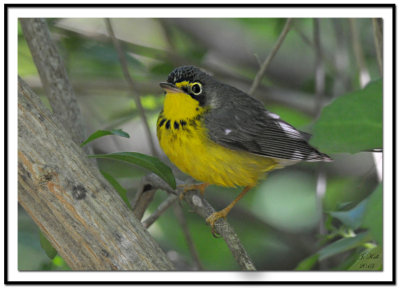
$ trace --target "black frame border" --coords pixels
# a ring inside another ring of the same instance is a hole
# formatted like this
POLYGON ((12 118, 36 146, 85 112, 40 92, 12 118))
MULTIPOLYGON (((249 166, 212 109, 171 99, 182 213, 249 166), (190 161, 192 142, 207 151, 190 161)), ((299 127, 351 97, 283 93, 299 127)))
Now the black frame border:
POLYGON ((157 285, 161 284, 168 285, 207 285, 211 284, 218 285, 266 285, 270 284, 287 285, 295 284, 300 285, 342 284, 355 285, 396 285, 396 167, 396 58, 396 5, 387 3, 379 4, 366 3, 366 4, 351 3, 347 4, 335 4, 331 3, 323 4, 302 4, 298 3, 292 4, 224 4, 220 3, 212 4, 168 4, 164 3, 154 4, 91 4, 87 3, 79 4, 35 4, 27 3, 25 4, 4 4, 4 105, 5 109, 4 114, 4 185, 4 252, 4 284, 13 285, 48 285, 63 284, 94 285, 124 285, 128 284, 147 285, 157 285), (393 85, 393 105, 392 109, 393 117, 393 157, 392 161, 393 169, 393 200, 392 204, 393 214, 393 248, 392 281, 375 281, 371 282, 359 281, 290 281, 242 281, 238 282, 232 281, 206 281, 202 282, 194 281, 123 281, 125 282, 111 281, 106 282, 98 281, 11 281, 8 278, 8 179, 8 84, 9 77, 8 73, 8 12, 10 8, 392 8, 392 13, 393 25, 392 29, 393 47, 393 77, 392 81, 393 85))

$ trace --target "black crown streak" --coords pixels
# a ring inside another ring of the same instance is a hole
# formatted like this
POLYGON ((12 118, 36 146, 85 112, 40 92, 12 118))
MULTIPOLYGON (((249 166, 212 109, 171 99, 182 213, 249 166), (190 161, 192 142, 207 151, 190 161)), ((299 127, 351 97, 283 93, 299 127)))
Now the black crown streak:
POLYGON ((180 82, 185 81, 194 82, 195 76, 204 73, 199 68, 192 66, 182 66, 173 70, 168 76, 168 77, 167 81, 174 84, 180 82))

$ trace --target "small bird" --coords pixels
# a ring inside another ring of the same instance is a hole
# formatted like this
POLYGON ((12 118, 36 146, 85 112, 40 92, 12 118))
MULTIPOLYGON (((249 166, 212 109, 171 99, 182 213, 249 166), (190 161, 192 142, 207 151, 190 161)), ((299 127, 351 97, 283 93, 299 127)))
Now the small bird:
POLYGON ((185 187, 185 191, 197 189, 203 194, 206 187, 211 184, 227 187, 244 187, 243 191, 225 208, 209 216, 205 221, 212 227, 213 235, 215 222, 220 218, 225 218, 236 203, 269 172, 302 161, 331 161, 330 157, 308 144, 310 134, 299 131, 275 114, 265 109, 262 103, 245 93, 229 85, 218 82, 214 77, 194 66, 182 66, 173 70, 168 76, 167 82, 160 83, 161 88, 165 91, 164 105, 157 122, 157 135, 161 147, 170 160, 182 171, 203 183, 185 187))

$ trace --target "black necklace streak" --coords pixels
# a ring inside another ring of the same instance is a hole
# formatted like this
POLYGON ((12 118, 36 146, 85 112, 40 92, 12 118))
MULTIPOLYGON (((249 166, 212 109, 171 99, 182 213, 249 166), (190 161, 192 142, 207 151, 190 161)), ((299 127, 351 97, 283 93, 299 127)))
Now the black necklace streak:
POLYGON ((165 129, 167 130, 172 129, 179 130, 180 128, 185 131, 189 131, 188 128, 189 127, 197 128, 199 124, 198 121, 202 120, 203 115, 200 114, 193 118, 184 120, 177 120, 172 123, 171 124, 172 120, 165 118, 161 113, 160 118, 160 119, 158 123, 158 127, 160 128, 164 126, 165 123, 165 129))

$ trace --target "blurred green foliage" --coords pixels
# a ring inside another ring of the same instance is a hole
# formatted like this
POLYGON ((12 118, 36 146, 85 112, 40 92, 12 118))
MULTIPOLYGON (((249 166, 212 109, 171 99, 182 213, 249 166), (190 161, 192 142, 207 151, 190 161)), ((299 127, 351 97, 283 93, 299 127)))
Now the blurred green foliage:
MULTIPOLYGON (((335 161, 328 164, 306 163, 273 172, 235 206, 228 218, 256 266, 260 270, 380 270, 382 266, 382 184, 378 185, 371 155, 363 150, 382 147, 382 85, 375 55, 371 19, 357 19, 355 23, 363 49, 363 56, 372 81, 366 88, 360 90, 359 73, 352 44, 353 35, 349 32, 349 19, 320 19, 321 41, 325 71, 323 103, 329 103, 323 110, 319 119, 315 119, 315 76, 314 19, 296 19, 292 28, 271 64, 259 88, 259 92, 268 89, 280 97, 271 97, 267 92, 262 99, 267 108, 297 128, 307 130, 314 125, 313 144, 326 153, 342 152, 346 154, 331 154, 335 161), (319 204, 315 193, 319 172, 327 176, 324 197, 319 204), (358 153, 360 161, 353 161, 347 153, 358 153), (317 209, 322 204, 323 214, 317 209), (371 167, 367 173, 365 167, 371 167)), ((154 133, 157 116, 162 107, 163 99, 158 83, 165 80, 169 72, 177 66, 187 64, 197 65, 207 70, 220 80, 244 90, 249 88, 260 64, 270 52, 285 23, 285 19, 244 18, 240 19, 112 19, 112 23, 126 53, 131 74, 154 133)), ((116 52, 105 31, 103 19, 48 19, 49 27, 62 55, 88 127, 88 131, 122 129, 133 136, 128 140, 117 137, 103 137, 90 143, 97 153, 108 155, 115 152, 134 151, 143 154, 149 154, 135 104, 124 80, 116 52)), ((19 209, 18 264, 19 270, 69 270, 59 254, 50 260, 44 251, 54 257, 54 252, 24 211, 19 209)), ((181 202, 188 226, 203 266, 207 270, 240 270, 222 239, 214 239, 207 224, 181 202)), ((190 270, 194 265, 183 233, 172 210, 168 209, 148 230, 181 270, 190 270)), ((136 166, 108 159, 97 159, 100 169, 128 206, 141 179, 148 171, 136 166)), ((21 29, 18 29, 18 71, 49 106, 21 29)), ((240 190, 210 186, 204 195, 217 210, 231 202, 240 190)), ((159 169, 172 186, 175 180, 160 162, 152 160, 145 165, 153 171, 159 169)), ((159 190, 144 217, 148 217, 166 197, 165 192, 159 190)), ((184 175, 177 172, 178 178, 186 179, 184 175)), ((164 157, 161 161, 173 167, 164 157)))
POLYGON ((55 259, 54 258, 57 254, 57 252, 53 246, 52 246, 50 242, 40 230, 40 244, 43 249, 48 257, 51 259, 55 259))
POLYGON ((364 89, 348 93, 338 98, 332 103, 324 108, 313 130, 314 134, 311 144, 316 146, 328 153, 347 152, 354 153, 370 149, 382 148, 383 144, 382 140, 383 136, 383 92, 382 79, 369 83, 364 89))

